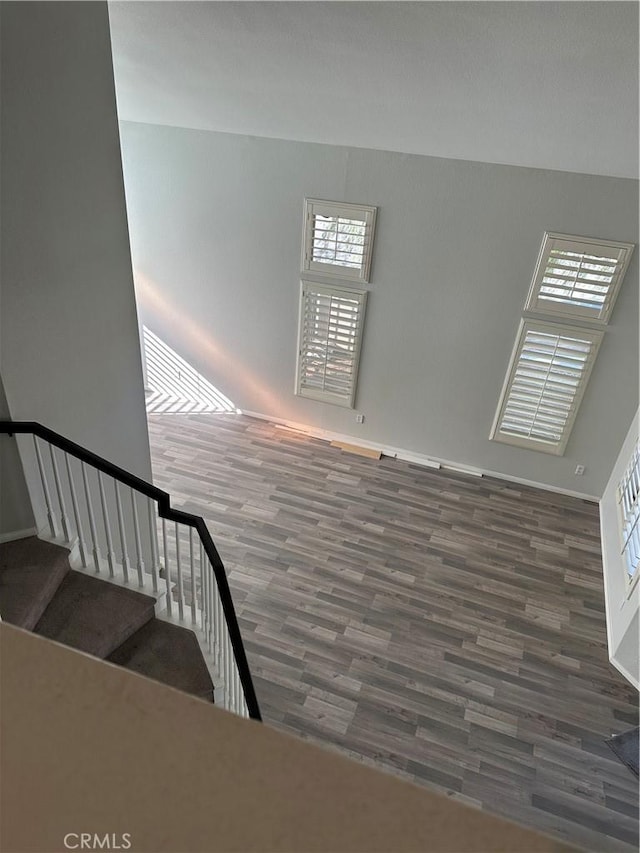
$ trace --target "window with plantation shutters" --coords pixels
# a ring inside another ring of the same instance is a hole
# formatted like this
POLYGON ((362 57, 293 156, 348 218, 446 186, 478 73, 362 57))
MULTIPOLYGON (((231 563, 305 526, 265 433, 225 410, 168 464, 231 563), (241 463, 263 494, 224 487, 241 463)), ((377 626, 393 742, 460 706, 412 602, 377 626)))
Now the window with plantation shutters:
POLYGON ((550 315, 558 315, 607 323, 631 256, 633 245, 602 240, 596 240, 551 233, 545 233, 535 273, 525 308, 529 310, 543 312, 550 315))
POLYGON ((334 286, 326 286, 303 281, 301 292, 296 393, 302 396, 347 407, 353 407, 367 293, 334 286))
POLYGON ((305 199, 305 208, 302 269, 307 272, 363 282, 369 281, 376 213, 376 207, 322 201, 313 199, 305 199))
POLYGON ((631 460, 618 486, 618 497, 621 525, 622 551, 629 580, 633 580, 638 574, 640 562, 640 444, 637 444, 631 460))
POLYGON ((559 455, 563 453, 602 338, 602 332, 557 324, 528 321, 522 321, 510 363, 490 438, 503 442, 559 455))

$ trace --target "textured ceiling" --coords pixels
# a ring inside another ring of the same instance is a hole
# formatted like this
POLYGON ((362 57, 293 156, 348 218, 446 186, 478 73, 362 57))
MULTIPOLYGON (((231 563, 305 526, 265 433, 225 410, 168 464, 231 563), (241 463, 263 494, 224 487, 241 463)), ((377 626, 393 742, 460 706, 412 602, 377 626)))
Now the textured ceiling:
POLYGON ((109 4, 119 111, 122 119, 194 128, 605 175, 638 177, 638 3, 632 2, 117 2, 109 4))

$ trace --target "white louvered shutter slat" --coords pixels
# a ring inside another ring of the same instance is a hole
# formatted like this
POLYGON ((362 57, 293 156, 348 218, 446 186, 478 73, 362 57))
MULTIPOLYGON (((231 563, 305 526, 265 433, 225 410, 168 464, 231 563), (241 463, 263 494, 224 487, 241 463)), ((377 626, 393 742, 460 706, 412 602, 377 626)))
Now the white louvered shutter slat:
POLYGON ((299 395, 348 407, 353 406, 367 293, 343 288, 320 285, 309 282, 302 282, 301 296, 298 365, 296 391, 299 395))
POLYGON ((491 435, 493 439, 556 454, 563 452, 601 340, 602 332, 526 321, 521 326, 491 435))
POLYGON ((594 320, 604 323, 608 322, 619 288, 626 272, 633 248, 633 244, 622 243, 546 233, 542 245, 525 309, 569 317, 594 320))

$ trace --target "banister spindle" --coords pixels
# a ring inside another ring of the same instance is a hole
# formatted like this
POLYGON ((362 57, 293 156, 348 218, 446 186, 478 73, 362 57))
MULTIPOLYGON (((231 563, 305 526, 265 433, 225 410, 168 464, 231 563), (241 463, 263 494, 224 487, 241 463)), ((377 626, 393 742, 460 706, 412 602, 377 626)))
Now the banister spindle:
POLYGON ((240 713, 240 694, 238 689, 239 685, 238 678, 238 671, 234 655, 233 654, 233 649, 231 649, 232 657, 232 679, 233 709, 235 713, 240 713))
POLYGON ((232 685, 232 703, 234 712, 238 713, 239 709, 238 677, 238 671, 232 646, 231 645, 230 652, 232 663, 232 675, 231 679, 232 685))
POLYGON ((154 592, 158 592, 159 586, 159 555, 158 534, 156 520, 155 505, 153 499, 148 498, 148 510, 149 528, 151 548, 151 570, 153 589, 154 592))
POLYGON ((234 710, 235 697, 234 692, 234 678, 235 660, 229 634, 227 634, 228 671, 229 697, 230 709, 234 710))
POLYGON ((236 669, 236 679, 238 695, 238 713, 243 716, 247 716, 247 708, 242 685, 240 677, 240 673, 239 669, 236 669))
POLYGON ((33 440, 38 468, 40 476, 51 535, 54 539, 56 536, 56 521, 52 506, 51 496, 40 449, 37 437, 33 434, 33 440))
POLYGON ((171 617, 173 607, 172 602, 171 579, 170 564, 168 551, 166 521, 163 517, 161 521, 162 525, 163 551, 164 551, 164 567, 166 586, 166 604, 167 614, 171 617))
POLYGON ((210 609, 209 589, 210 581, 208 563, 208 558, 203 548, 202 552, 204 569, 203 576, 204 582, 202 590, 202 606, 204 635, 207 647, 209 643, 209 635, 212 623, 210 609))
POLYGON ((201 617, 201 628, 204 635, 206 632, 206 623, 205 592, 205 574, 206 570, 205 565, 205 553, 203 543, 199 537, 200 545, 199 552, 200 550, 200 589, 199 606, 201 617))
POLYGON ((180 551, 180 540, 179 523, 175 522, 176 559, 177 584, 178 606, 179 619, 183 622, 184 616, 184 607, 183 584, 182 569, 180 551))
POLYGON ((56 493, 58 500, 58 504, 60 511, 60 518, 63 535, 65 543, 71 542, 67 514, 57 461, 54 451, 53 445, 49 444, 50 455, 56 493))
POLYGON ((227 710, 233 710, 232 663, 232 650, 229 636, 227 631, 225 638, 225 684, 227 704, 227 710))
POLYGON ((69 490, 74 518, 80 559, 82 567, 87 568, 86 550, 79 511, 75 484, 71 468, 70 461, 68 454, 65 451, 64 456, 65 464, 69 486, 69 490))
POLYGON ((209 650, 212 654, 215 649, 215 627, 218 621, 216 618, 215 599, 215 593, 217 590, 216 577, 213 571, 213 567, 210 560, 206 562, 209 567, 209 599, 210 597, 209 611, 211 614, 211 631, 209 635, 209 650))
POLYGON ((205 555, 205 588, 204 593, 205 597, 204 601, 207 615, 207 628, 205 636, 207 647, 210 651, 211 647, 211 640, 214 628, 214 615, 212 607, 212 598, 211 594, 212 578, 208 555, 205 555))
MULTIPOLYGON (((223 642, 215 648, 215 658, 218 670, 224 687, 225 707, 228 707, 228 684, 227 661, 225 640, 225 636, 223 633, 223 642)), ((218 620, 216 620, 216 624, 218 624, 218 620)))
POLYGON ((132 512, 134 532, 134 539, 136 555, 136 567, 137 571, 139 588, 144 588, 144 563, 142 551, 140 528, 136 495, 133 489, 129 487, 132 508, 132 512))
POLYGON ((100 572, 100 559, 96 529, 96 525, 93 507, 90 492, 88 481, 87 472, 85 463, 81 460, 81 468, 89 525, 91 537, 92 549, 95 571, 98 575, 100 572))
POLYGON ((224 637, 228 629, 227 626, 217 585, 217 581, 214 574, 213 578, 214 586, 214 612, 215 616, 214 647, 214 652, 217 652, 219 661, 222 653, 224 637))
POLYGON ((120 489, 120 485, 118 481, 114 479, 114 484, 117 519, 121 550, 121 562, 125 584, 129 584, 129 569, 130 567, 128 554, 124 520, 120 489))
MULTIPOLYGON (((231 673, 233 666, 233 653, 229 636, 229 630, 225 621, 222 631, 222 636, 220 640, 220 647, 224 650, 225 668, 225 683, 227 687, 227 695, 231 698, 231 673)), ((220 611, 222 614, 222 607, 220 607, 220 611)))
POLYGON ((242 711, 241 704, 241 693, 238 668, 234 658, 233 678, 234 690, 234 711, 240 715, 242 711))
POLYGON ((189 526, 189 547, 190 569, 191 595, 191 621, 194 626, 196 623, 196 616, 197 612, 196 601, 195 566, 194 545, 194 532, 193 527, 189 526))
POLYGON ((98 470, 97 474, 98 478, 99 493, 106 539, 107 555, 107 560, 109 572, 109 576, 113 578, 115 573, 114 570, 113 547, 110 520, 108 512, 103 479, 102 472, 98 470))

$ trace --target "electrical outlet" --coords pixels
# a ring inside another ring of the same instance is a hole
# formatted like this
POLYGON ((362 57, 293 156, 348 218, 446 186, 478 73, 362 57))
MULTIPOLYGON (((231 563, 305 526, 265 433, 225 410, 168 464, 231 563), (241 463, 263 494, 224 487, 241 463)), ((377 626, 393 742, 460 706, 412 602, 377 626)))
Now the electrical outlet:
POLYGON ((578 464, 575 469, 575 475, 584 475, 585 471, 585 466, 580 464, 578 464))
POLYGON ((356 422, 361 424, 364 423, 365 418, 363 414, 356 414, 356 422))

